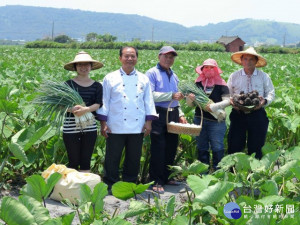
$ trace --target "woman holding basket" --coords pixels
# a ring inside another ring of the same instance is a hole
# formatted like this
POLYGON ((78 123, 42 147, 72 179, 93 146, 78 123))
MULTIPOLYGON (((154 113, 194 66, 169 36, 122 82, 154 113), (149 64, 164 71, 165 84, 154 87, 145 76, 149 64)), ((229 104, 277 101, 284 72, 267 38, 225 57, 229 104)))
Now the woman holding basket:
MULTIPOLYGON (((220 162, 224 155, 224 143, 223 143, 226 130, 225 116, 221 121, 216 119, 211 113, 213 113, 230 105, 230 98, 229 91, 228 87, 226 83, 221 77, 222 70, 218 66, 217 62, 213 59, 206 59, 201 66, 197 66, 195 70, 199 76, 195 81, 196 86, 204 91, 209 98, 213 103, 207 105, 203 112, 203 118, 202 129, 199 136, 196 137, 198 153, 198 160, 206 164, 210 165, 210 156, 209 149, 211 148, 213 157, 212 161, 214 170, 217 170, 217 166, 219 162, 220 162)), ((195 112, 194 123, 199 125, 201 120, 201 110, 197 105, 195 112)), ((194 106, 193 102, 195 99, 195 95, 191 93, 188 95, 187 102, 188 106, 194 106)))

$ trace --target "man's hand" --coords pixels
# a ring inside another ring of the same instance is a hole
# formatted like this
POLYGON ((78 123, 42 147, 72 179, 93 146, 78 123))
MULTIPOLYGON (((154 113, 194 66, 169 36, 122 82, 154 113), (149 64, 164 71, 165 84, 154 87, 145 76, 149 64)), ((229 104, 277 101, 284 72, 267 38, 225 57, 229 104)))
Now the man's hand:
POLYGON ((177 92, 172 94, 172 99, 174 100, 178 100, 178 101, 184 98, 184 96, 181 92, 177 92))
POLYGON ((261 108, 266 104, 266 100, 261 96, 259 96, 259 101, 260 99, 259 106, 258 104, 255 108, 254 106, 254 110, 257 110, 261 108))
POLYGON ((152 127, 152 121, 146 121, 146 123, 145 123, 143 128, 144 136, 145 137, 149 135, 151 131, 152 127))
POLYGON ((106 139, 108 137, 108 133, 111 133, 111 131, 107 125, 106 121, 100 121, 101 127, 101 135, 105 137, 106 139))
POLYGON ((179 119, 179 123, 186 124, 187 122, 186 118, 184 116, 180 116, 179 119))

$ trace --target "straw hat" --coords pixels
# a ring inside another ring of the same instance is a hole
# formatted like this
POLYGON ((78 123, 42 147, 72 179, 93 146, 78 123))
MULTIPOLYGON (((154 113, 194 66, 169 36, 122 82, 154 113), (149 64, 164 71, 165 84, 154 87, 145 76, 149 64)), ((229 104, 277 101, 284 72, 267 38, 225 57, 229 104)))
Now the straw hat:
POLYGON ((267 62, 265 58, 258 54, 257 53, 253 47, 249 47, 247 50, 243 51, 236 52, 231 55, 231 59, 236 63, 242 65, 241 60, 241 56, 246 54, 251 55, 258 57, 258 60, 256 64, 256 67, 263 67, 267 65, 267 62))
POLYGON ((92 63, 92 67, 91 70, 93 70, 101 68, 103 65, 102 63, 93 59, 92 58, 87 52, 82 51, 78 53, 77 53, 73 61, 70 62, 64 65, 64 69, 71 71, 75 71, 75 69, 74 64, 77 63, 81 63, 79 62, 85 63, 83 62, 88 62, 92 63))

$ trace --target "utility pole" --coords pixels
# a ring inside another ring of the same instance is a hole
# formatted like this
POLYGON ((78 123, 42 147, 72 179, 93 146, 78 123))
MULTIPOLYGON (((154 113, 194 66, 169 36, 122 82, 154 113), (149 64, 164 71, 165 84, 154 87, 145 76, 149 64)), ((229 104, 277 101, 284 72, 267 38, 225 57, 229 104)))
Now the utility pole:
POLYGON ((52 42, 54 39, 54 20, 52 23, 52 33, 51 38, 52 36, 52 42))
POLYGON ((285 47, 286 37, 286 33, 285 31, 283 38, 283 47, 285 47))

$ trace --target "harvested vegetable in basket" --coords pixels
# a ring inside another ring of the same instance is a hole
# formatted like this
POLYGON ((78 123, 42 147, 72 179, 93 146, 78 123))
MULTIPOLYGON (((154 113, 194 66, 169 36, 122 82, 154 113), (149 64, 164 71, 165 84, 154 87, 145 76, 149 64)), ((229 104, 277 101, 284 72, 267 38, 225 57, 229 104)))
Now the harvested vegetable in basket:
MULTIPOLYGON (((38 105, 40 109, 40 116, 44 118, 48 118, 55 125, 60 125, 63 123, 65 116, 69 109, 76 105, 80 105, 85 106, 82 98, 77 91, 71 88, 68 84, 64 83, 49 81, 45 81, 40 87, 37 91, 37 95, 33 101, 33 103, 38 105)), ((76 126, 82 129, 93 124, 95 120, 93 114, 89 112, 79 117, 74 115, 75 119, 76 126)))
MULTIPOLYGON (((210 104, 214 103, 206 94, 202 89, 197 87, 195 83, 188 81, 181 81, 178 87, 180 91, 181 92, 186 96, 192 93, 195 95, 195 101, 200 105, 203 110, 210 104)), ((221 121, 225 120, 226 116, 225 110, 223 109, 219 109, 215 112, 208 112, 212 115, 219 121, 221 121)))

